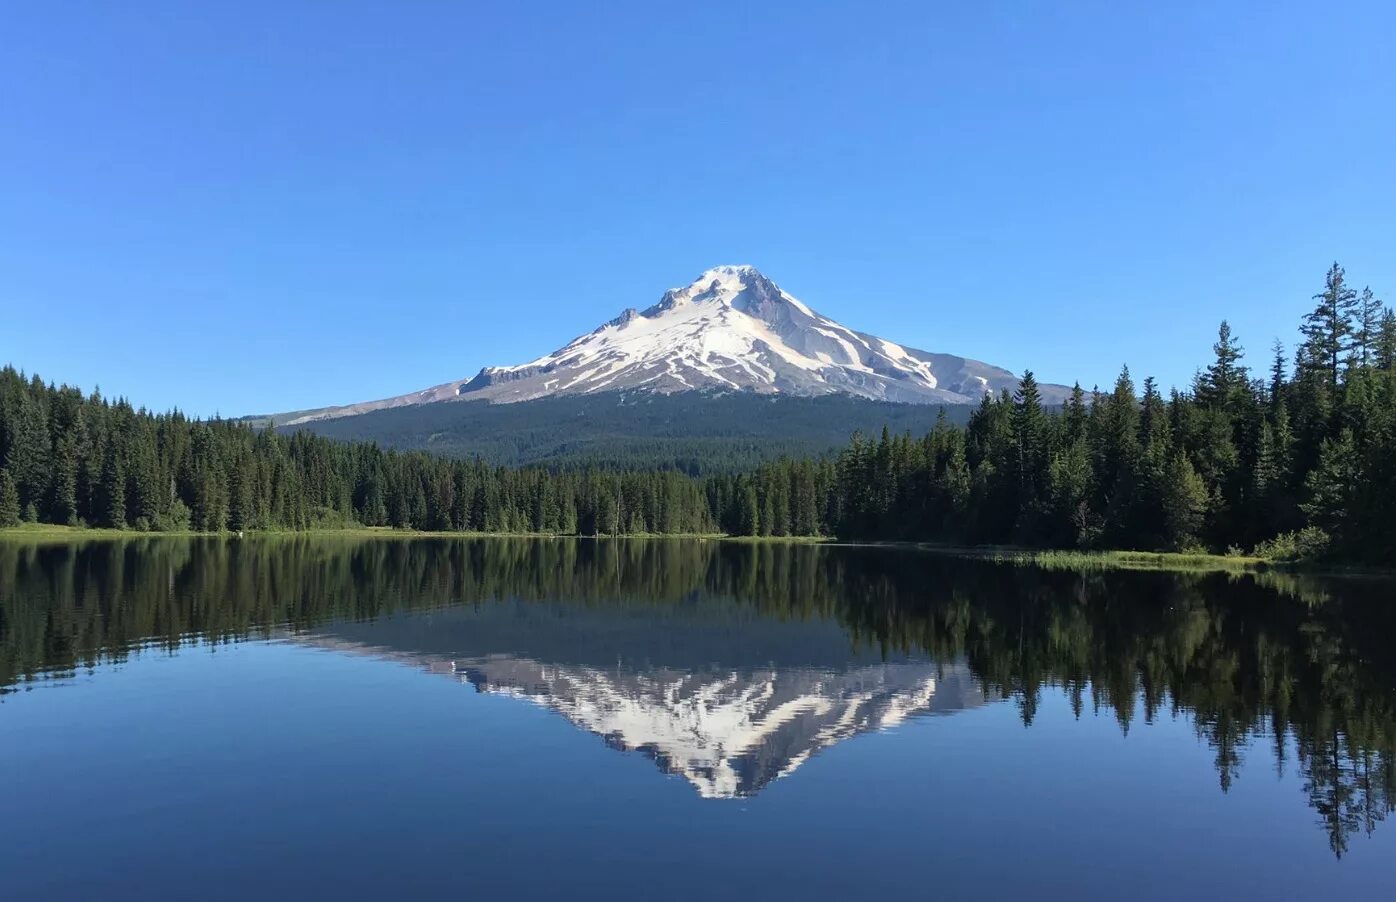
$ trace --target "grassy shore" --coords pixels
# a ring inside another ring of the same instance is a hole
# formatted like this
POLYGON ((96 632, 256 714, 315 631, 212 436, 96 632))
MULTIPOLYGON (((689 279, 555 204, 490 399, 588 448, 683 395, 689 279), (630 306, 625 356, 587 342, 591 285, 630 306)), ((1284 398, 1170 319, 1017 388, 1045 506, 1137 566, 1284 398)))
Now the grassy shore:
POLYGON ((1396 568, 1345 564, 1317 561, 1280 561, 1249 555, 1223 555, 1204 552, 1155 552, 1128 550, 1100 550, 1086 551, 1037 549, 1003 546, 961 546, 932 543, 829 543, 847 545, 867 544, 900 547, 953 556, 1047 569, 1081 571, 1126 570, 1149 570, 1178 572, 1283 573, 1317 576, 1368 577, 1388 579, 1396 575, 1396 568))
MULTIPOLYGON (((516 532, 439 531, 398 529, 387 527, 330 527, 299 530, 251 530, 241 534, 227 531, 216 533, 189 531, 143 531, 69 526, 37 523, 28 523, 0 529, 0 541, 56 542, 79 542, 91 540, 162 538, 223 538, 227 539, 286 538, 302 537, 359 539, 374 538, 579 538, 575 536, 552 533, 516 532)), ((696 533, 670 534, 639 533, 622 535, 618 538, 727 540, 725 535, 696 533)), ((743 541, 769 541, 773 539, 749 539, 745 537, 733 537, 743 541)), ((811 539, 774 539, 774 541, 819 541, 811 539)))
POLYGON ((1054 550, 1005 552, 992 555, 994 560, 1018 563, 1028 563, 1048 569, 1149 569, 1223 571, 1254 570, 1276 566, 1274 562, 1256 557, 1233 555, 1218 555, 1202 552, 1174 553, 1130 551, 1119 550, 1090 552, 1054 550))
POLYGON ((1038 549, 1009 546, 974 546, 911 542, 845 542, 826 540, 831 545, 854 547, 891 547, 1008 564, 1067 570, 1143 569, 1189 571, 1250 571, 1288 566, 1253 556, 1219 555, 1202 552, 1173 553, 1124 550, 1095 550, 1089 551, 1038 549))
MULTIPOLYGON (((761 537, 714 534, 634 534, 618 538, 706 540, 745 544, 825 544, 837 547, 873 547, 896 548, 1024 566, 1081 571, 1120 569, 1201 572, 1249 572, 1272 570, 1343 573, 1368 573, 1389 575, 1390 571, 1275 562, 1252 556, 1110 550, 1091 551, 1047 550, 1001 546, 969 546, 908 542, 845 542, 829 537, 761 537)), ((21 542, 42 544, 152 538, 236 537, 235 533, 147 532, 41 524, 25 524, 0 530, 0 542, 21 542)), ((385 527, 354 527, 346 528, 322 528, 297 531, 249 531, 243 538, 391 539, 426 538, 568 538, 550 533, 496 533, 404 530, 385 527)))
POLYGON ((199 534, 191 532, 140 532, 101 528, 76 527, 41 523, 26 523, 12 527, 0 528, 0 540, 17 541, 84 541, 90 539, 112 539, 153 536, 164 537, 191 537, 199 534))

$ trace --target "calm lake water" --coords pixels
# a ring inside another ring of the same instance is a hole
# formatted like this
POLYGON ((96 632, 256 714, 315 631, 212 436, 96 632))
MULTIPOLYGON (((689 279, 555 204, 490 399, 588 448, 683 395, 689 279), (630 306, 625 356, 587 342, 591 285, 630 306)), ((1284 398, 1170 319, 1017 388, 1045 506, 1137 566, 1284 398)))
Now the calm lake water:
POLYGON ((286 540, 143 540, 48 546, 0 544, 0 866, 4 898, 434 897, 727 899, 1004 898, 1382 898, 1396 890, 1396 824, 1383 823, 1396 801, 1396 609, 1391 582, 1247 576, 1045 571, 894 549, 728 544, 694 541, 290 539, 286 540))

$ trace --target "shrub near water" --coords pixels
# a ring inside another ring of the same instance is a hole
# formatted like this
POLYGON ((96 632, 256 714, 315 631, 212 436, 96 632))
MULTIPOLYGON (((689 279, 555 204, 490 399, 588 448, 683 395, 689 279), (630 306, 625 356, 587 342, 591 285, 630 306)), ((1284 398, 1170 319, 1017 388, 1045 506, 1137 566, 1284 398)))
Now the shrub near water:
POLYGON ((1283 533, 1269 540, 1259 543, 1254 550, 1254 556, 1270 561, 1283 562, 1317 561, 1326 557, 1329 553, 1331 540, 1327 533, 1317 527, 1309 526, 1300 530, 1283 533))

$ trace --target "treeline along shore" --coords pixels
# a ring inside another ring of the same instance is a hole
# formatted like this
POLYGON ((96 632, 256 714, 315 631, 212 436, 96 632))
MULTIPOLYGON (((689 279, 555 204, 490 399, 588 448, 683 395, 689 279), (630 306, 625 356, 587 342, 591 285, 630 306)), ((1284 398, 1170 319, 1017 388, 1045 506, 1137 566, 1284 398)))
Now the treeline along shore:
POLYGON ((31 522, 149 531, 294 530, 359 526, 506 533, 804 536, 1013 545, 1041 548, 1244 551, 1275 559, 1311 558, 1382 565, 1396 560, 1396 316, 1369 290, 1356 291, 1334 263, 1301 326, 1302 341, 1292 354, 1277 343, 1267 366, 1256 370, 1224 321, 1210 359, 1189 388, 1163 395, 1150 377, 1137 386, 1127 367, 1109 391, 1077 389, 1063 408, 1044 408, 1033 373, 1025 372, 1016 392, 985 397, 964 428, 942 420, 926 435, 856 436, 836 455, 773 461, 744 473, 692 477, 672 469, 514 468, 261 429, 233 421, 153 412, 8 368, 0 369, 0 528, 31 522))

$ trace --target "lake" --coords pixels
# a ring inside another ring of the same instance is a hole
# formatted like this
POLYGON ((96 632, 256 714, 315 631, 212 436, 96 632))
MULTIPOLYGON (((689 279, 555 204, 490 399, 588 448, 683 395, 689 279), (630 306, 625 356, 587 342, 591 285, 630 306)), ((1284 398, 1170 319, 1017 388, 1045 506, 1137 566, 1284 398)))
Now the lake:
POLYGON ((1346 893, 1387 896, 1396 884, 1396 824, 1383 823, 1396 802, 1396 616, 1392 582, 1372 579, 1040 569, 900 549, 665 540, 287 538, 100 541, 49 545, 0 542, 0 864, 7 899, 133 899, 446 897, 723 899, 1008 898, 1336 898, 1346 893))

